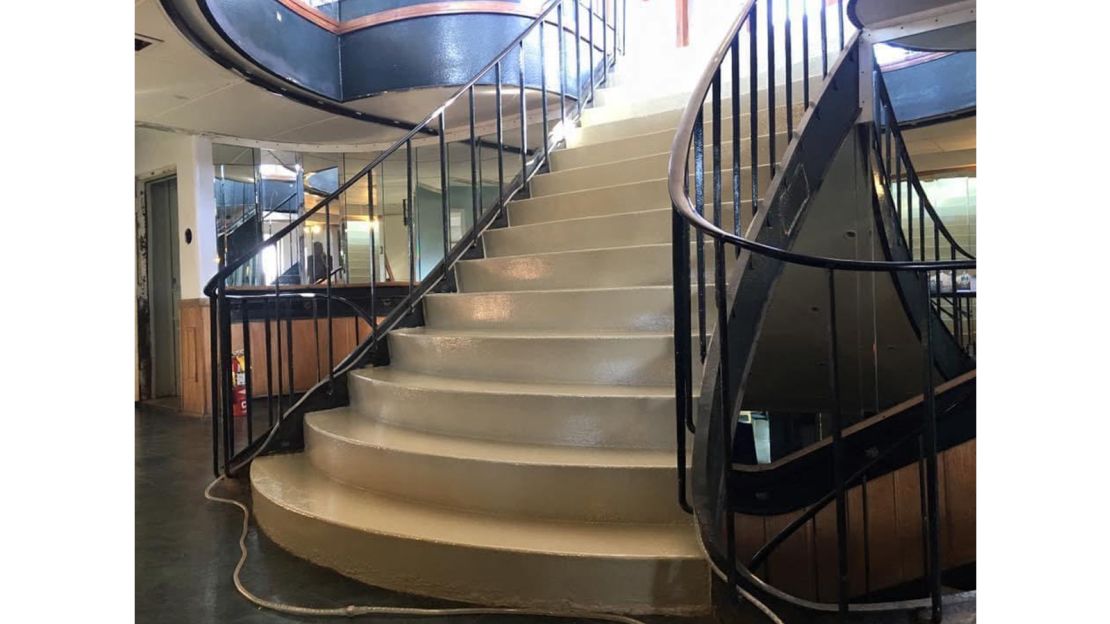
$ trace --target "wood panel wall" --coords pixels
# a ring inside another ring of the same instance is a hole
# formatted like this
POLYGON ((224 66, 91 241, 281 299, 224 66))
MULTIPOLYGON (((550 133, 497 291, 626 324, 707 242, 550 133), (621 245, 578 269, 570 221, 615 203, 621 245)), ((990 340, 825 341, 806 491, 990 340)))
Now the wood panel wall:
MULTIPOLYGON (((211 389, 209 307, 207 299, 182 300, 180 317, 181 399, 182 411, 196 415, 211 415, 211 389)), ((312 319, 294 319, 292 323, 293 376, 294 390, 302 393, 327 374, 329 368, 327 360, 327 319, 319 319, 314 323, 312 319)), ((251 349, 251 361, 247 363, 252 375, 252 395, 264 398, 267 394, 267 374, 265 321, 250 321, 249 326, 251 349)), ((364 320, 349 317, 332 319, 333 365, 337 364, 362 340, 369 334, 369 325, 364 320)), ((270 322, 271 353, 274 367, 271 387, 277 392, 277 354, 279 335, 282 357, 282 388, 288 393, 288 336, 286 323, 281 322, 280 335, 277 322, 270 322)), ((241 323, 234 323, 232 329, 232 351, 243 349, 243 332, 241 323)))
MULTIPOLYGON (((920 486, 917 463, 866 482, 867 514, 864 518, 864 488, 857 486, 847 492, 850 590, 854 597, 894 586, 923 577, 923 537, 920 486)), ((775 550, 765 566, 754 572, 769 583, 799 598, 835 603, 837 587, 836 532, 835 507, 831 503, 775 550)), ((976 488, 975 451, 977 442, 973 439, 944 452, 938 457, 939 509, 942 568, 947 569, 975 562, 976 488)), ((739 514, 735 515, 738 561, 746 563, 760 547, 802 512, 773 516, 754 516, 739 514)))

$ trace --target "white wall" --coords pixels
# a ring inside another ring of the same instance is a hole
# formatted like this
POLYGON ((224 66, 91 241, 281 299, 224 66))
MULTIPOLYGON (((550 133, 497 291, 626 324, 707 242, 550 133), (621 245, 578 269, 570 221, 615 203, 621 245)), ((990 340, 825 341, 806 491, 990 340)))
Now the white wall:
POLYGON ((141 179, 177 172, 181 297, 187 299, 202 297, 202 287, 217 269, 216 250, 214 179, 211 142, 203 137, 139 128, 135 129, 135 176, 141 179), (191 244, 186 245, 184 233, 187 228, 192 230, 193 238, 191 244))

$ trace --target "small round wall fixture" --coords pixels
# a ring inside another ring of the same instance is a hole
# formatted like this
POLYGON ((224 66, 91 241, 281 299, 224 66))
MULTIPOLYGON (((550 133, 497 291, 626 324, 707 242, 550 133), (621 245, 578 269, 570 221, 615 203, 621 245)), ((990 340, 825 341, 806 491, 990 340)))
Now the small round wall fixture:
POLYGON ((191 228, 186 228, 184 234, 184 238, 186 245, 191 244, 193 236, 191 228))

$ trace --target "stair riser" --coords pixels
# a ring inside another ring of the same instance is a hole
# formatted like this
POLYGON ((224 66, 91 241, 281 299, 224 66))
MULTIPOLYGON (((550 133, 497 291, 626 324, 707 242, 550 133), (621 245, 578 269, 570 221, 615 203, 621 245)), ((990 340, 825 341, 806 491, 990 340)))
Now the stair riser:
MULTIPOLYGON (((630 155, 668 153, 675 135, 672 129, 593 145, 582 148, 566 149, 553 152, 551 156, 551 171, 558 172, 581 167, 596 166, 628 159, 630 155)), ((787 146, 787 135, 784 127, 780 127, 776 137, 776 157, 781 158, 787 146)), ((742 160, 747 160, 750 153, 750 138, 742 138, 741 143, 742 160)), ((757 141, 762 153, 766 153, 768 135, 761 135, 757 141)), ((722 145, 723 151, 731 151, 731 141, 725 141, 722 145)), ((706 144, 707 148, 712 144, 711 137, 706 136, 706 144)), ((742 130, 742 137, 748 131, 745 126, 742 130)), ((726 135, 732 131, 728 128, 726 135)))
MULTIPOLYGON (((674 131, 677 127, 683 112, 681 107, 676 109, 638 117, 624 118, 584 126, 568 142, 568 147, 573 148, 598 144, 661 131, 674 131)), ((761 136, 769 133, 771 116, 762 107, 757 117, 757 134, 761 136)), ((775 110, 776 132, 786 127, 787 108, 780 104, 775 110)), ((722 103, 722 122, 724 127, 731 127, 731 109, 722 103)), ((793 113, 795 122, 801 119, 805 109, 799 97, 793 108, 793 113)), ((750 114, 743 113, 740 122, 743 134, 750 133, 750 114)), ((707 113, 705 120, 708 128, 710 121, 707 113)))
POLYGON ((392 496, 443 506, 497 514, 574 521, 681 522, 687 518, 673 499, 675 472, 673 467, 633 467, 512 464, 475 459, 411 453, 395 449, 357 444, 320 432, 313 427, 311 414, 306 422, 306 453, 314 466, 340 482, 392 496))
POLYGON ((439 434, 516 442, 527 444, 654 449, 671 449, 675 446, 673 397, 657 397, 534 395, 452 391, 411 388, 353 374, 350 379, 351 407, 367 417, 392 425, 439 434))
POLYGON ((478 379, 530 382, 668 386, 674 383, 674 345, 672 336, 662 335, 624 336, 618 338, 597 336, 575 337, 538 337, 438 336, 416 333, 394 332, 389 335, 391 366, 403 370, 433 375, 478 379))
POLYGON ((702 614, 709 603, 709 585, 704 561, 697 559, 611 558, 493 550, 360 531, 295 513, 261 496, 255 498, 253 511, 262 530, 287 551, 369 585, 410 593, 480 604, 541 609, 685 615, 702 614))
MULTIPOLYGON (((665 178, 653 180, 539 197, 511 203, 509 207, 509 225, 530 225, 579 218, 670 209, 671 205, 665 178)), ((730 203, 732 196, 731 171, 722 171, 722 200, 730 203)), ((750 180, 746 176, 742 180, 742 214, 750 214, 750 180)), ((706 204, 712 204, 712 177, 708 172, 705 178, 706 204)), ((769 171, 761 167, 760 182, 761 192, 765 190, 770 181, 769 171)), ((695 187, 691 183, 691 195, 695 187)))
MULTIPOLYGON (((457 266, 460 291, 468 293, 534 290, 549 290, 591 288, 607 288, 669 285, 673 283, 671 250, 669 244, 648 246, 597 250, 529 256, 519 256, 460 262, 457 266)), ((712 258, 711 246, 707 255, 712 258)))
MULTIPOLYGON (((625 289, 474 294, 470 295, 433 295, 425 300, 425 316, 428 327, 438 329, 571 330, 587 332, 627 331, 664 332, 673 330, 673 290, 667 286, 648 289, 625 289)), ((696 295, 691 294, 691 310, 697 310, 696 295)), ((707 296, 707 305, 713 310, 712 291, 707 296)))
POLYGON ((670 242, 671 210, 657 211, 551 223, 526 227, 512 227, 488 231, 483 238, 486 257, 494 257, 586 249, 594 249, 670 242))
MULTIPOLYGON (((640 98, 628 90, 642 88, 642 84, 633 84, 626 86, 622 83, 620 72, 615 72, 606 86, 597 90, 595 97, 595 106, 586 110, 597 111, 590 116, 597 119, 608 118, 600 114, 607 108, 620 109, 618 114, 639 115, 684 108, 689 101, 689 92, 693 87, 692 83, 682 91, 661 97, 640 98)), ((815 57, 810 67, 811 99, 815 99, 817 91, 823 80, 820 76, 820 57, 815 57)), ((802 101, 804 82, 799 78, 803 72, 803 65, 796 62, 793 71, 793 97, 795 102, 802 101)), ((785 103, 786 94, 785 65, 779 65, 776 74, 776 99, 779 104, 785 103)), ((757 97, 759 102, 765 103, 767 95, 767 76, 765 71, 758 75, 757 97)), ((740 86, 741 100, 746 108, 750 96, 749 77, 746 66, 740 86)), ((731 99, 731 84, 726 73, 722 84, 723 106, 727 108, 731 99)))
MULTIPOLYGON (((530 192, 533 197, 584 190, 618 184, 627 184, 667 177, 669 154, 664 153, 647 157, 614 163, 537 176, 531 182, 530 192)), ((721 167, 731 190, 731 175, 732 157, 730 148, 721 154, 721 167)), ((746 155, 742 155, 741 178, 742 188, 750 188, 751 179, 750 166, 742 164, 747 162, 746 155)), ((766 187, 770 169, 765 160, 759 169, 761 193, 766 187)), ((712 169, 712 153, 706 149, 704 165, 706 171, 707 189, 712 169)), ((692 152, 690 171, 694 170, 692 152)))

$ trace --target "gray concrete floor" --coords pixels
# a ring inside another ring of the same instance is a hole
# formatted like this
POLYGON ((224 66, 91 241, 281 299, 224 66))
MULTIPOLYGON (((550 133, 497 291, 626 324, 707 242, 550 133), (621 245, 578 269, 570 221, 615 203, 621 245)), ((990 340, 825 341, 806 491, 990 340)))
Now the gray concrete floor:
MULTIPOLYGON (((210 420, 181 415, 158 407, 135 407, 136 448, 136 623, 216 623, 223 624, 333 621, 339 618, 300 618, 257 608, 237 593, 230 577, 239 556, 238 542, 242 515, 231 506, 205 501, 203 490, 212 479, 210 420)), ((247 541, 250 557, 241 577, 248 590, 264 598, 303 606, 334 607, 357 604, 433 607, 453 604, 367 586, 288 554, 257 530, 252 522, 247 541)), ((359 622, 389 623, 398 622, 461 624, 521 624, 525 622, 571 622, 571 619, 489 616, 405 618, 368 616, 354 619, 359 622)), ((216 492, 249 503, 249 489, 244 482, 224 482, 216 492)), ((712 618, 643 618, 651 624, 708 624, 712 618)))

